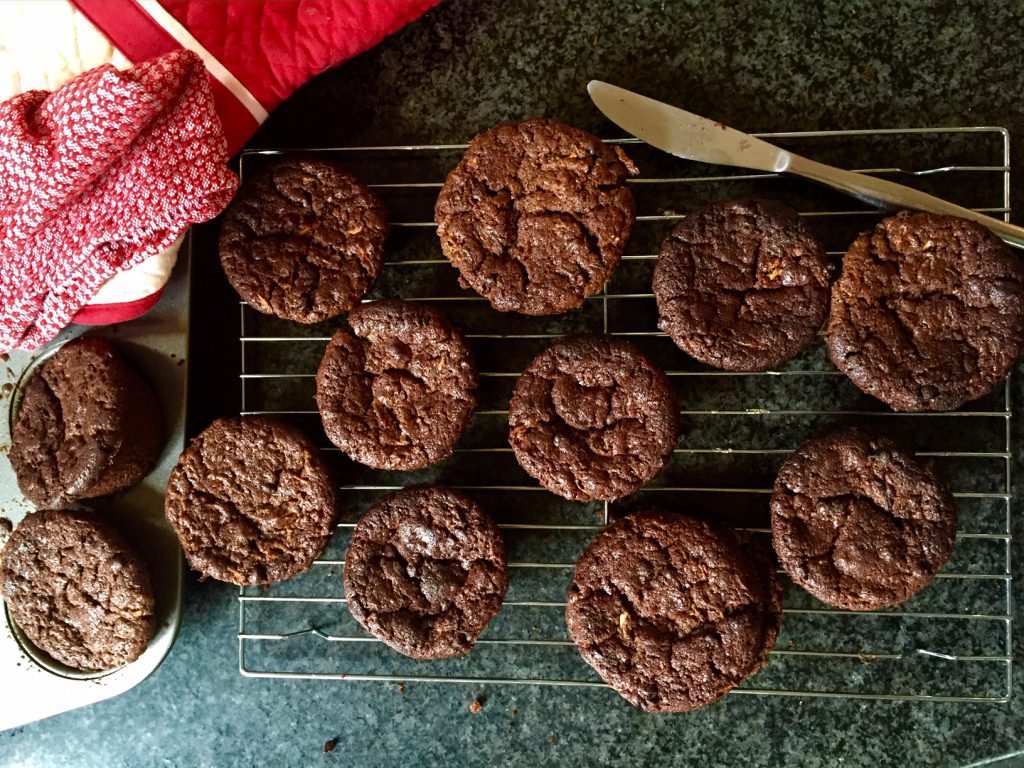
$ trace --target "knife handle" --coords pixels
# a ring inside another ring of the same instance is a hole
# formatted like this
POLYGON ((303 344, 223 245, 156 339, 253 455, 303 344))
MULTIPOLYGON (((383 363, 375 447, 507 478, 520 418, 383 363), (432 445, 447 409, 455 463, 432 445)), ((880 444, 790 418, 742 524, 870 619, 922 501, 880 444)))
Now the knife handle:
POLYGON ((948 202, 906 186, 864 174, 843 170, 796 155, 790 155, 786 171, 829 186, 872 205, 883 207, 907 208, 935 213, 948 214, 975 221, 988 228, 1006 242, 1017 247, 1024 248, 1024 228, 948 202))

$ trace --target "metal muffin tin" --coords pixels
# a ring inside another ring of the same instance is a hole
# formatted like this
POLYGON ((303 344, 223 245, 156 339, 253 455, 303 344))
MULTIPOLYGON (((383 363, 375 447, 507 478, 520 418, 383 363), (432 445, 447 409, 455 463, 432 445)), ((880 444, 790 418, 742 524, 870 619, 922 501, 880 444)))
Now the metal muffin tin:
POLYGON ((6 453, 10 445, 11 429, 23 389, 37 368, 63 344, 87 331, 114 341, 157 392, 164 418, 165 442, 156 466, 141 482, 127 492, 83 504, 114 524, 142 554, 151 571, 156 602, 156 632, 145 652, 138 660, 115 670, 101 672, 76 670, 58 662, 36 647, 11 620, 5 606, 0 621, 0 731, 113 697, 135 686, 152 673, 169 652, 179 627, 182 597, 183 563, 177 539, 163 516, 163 497, 166 481, 184 445, 187 356, 189 251, 187 242, 161 299, 150 312, 131 322, 97 328, 71 326, 45 348, 34 353, 14 351, 0 361, 0 457, 0 514, 16 526, 35 508, 21 493, 6 453))

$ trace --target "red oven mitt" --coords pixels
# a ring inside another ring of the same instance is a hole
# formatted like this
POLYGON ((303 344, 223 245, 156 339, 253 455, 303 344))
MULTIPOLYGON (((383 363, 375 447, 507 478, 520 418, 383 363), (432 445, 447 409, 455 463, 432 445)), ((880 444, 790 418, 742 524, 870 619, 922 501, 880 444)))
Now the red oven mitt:
MULTIPOLYGON (((311 77, 367 49, 435 5, 437 0, 120 0, 64 0, 72 4, 132 62, 142 62, 183 50, 193 51, 205 67, 215 110, 222 124, 227 156, 238 151, 275 106, 311 77)), ((175 246, 159 251, 176 240, 191 223, 215 215, 224 201, 212 194, 222 186, 216 174, 192 190, 197 197, 173 216, 168 201, 162 211, 146 207, 160 196, 151 189, 134 204, 120 198, 101 204, 99 189, 90 194, 89 205, 102 212, 117 211, 117 219, 132 238, 130 247, 103 240, 116 223, 110 219, 107 231, 89 217, 78 216, 79 223, 89 220, 89 230, 76 230, 78 249, 60 249, 45 257, 37 250, 31 261, 24 251, 16 263, 0 265, 0 347, 35 347, 51 338, 67 322, 102 324, 129 320, 154 305, 173 264, 175 246), (163 216, 162 230, 142 236, 140 227, 163 216), (91 299, 102 282, 104 291, 91 299), (143 218, 129 222, 129 215, 143 218)), ((101 178, 99 161, 114 169, 116 151, 126 151, 131 143, 123 136, 111 145, 106 137, 75 163, 75 183, 59 182, 65 196, 75 187, 84 195, 87 182, 101 178)), ((4 113, 14 126, 46 97, 38 92, 4 113)), ((6 214, 0 210, 0 236, 24 238, 29 235, 16 227, 7 234, 6 214)), ((129 173, 117 166, 126 183, 142 183, 146 173, 129 173)), ((43 149, 31 171, 45 175, 52 170, 40 165, 43 149)), ((40 191, 47 206, 58 203, 54 193, 40 191)), ((186 147, 180 146, 167 159, 173 163, 186 147)), ((120 77, 107 66, 103 78, 120 77)), ((88 124, 85 115, 75 116, 76 123, 88 124)), ((143 133, 144 127, 136 116, 135 129, 143 133)), ((31 143, 19 139, 22 153, 31 143)), ((166 183, 159 172, 152 181, 166 183)), ((25 169, 9 169, 4 173, 22 173, 25 169)), ((113 181, 102 194, 118 187, 113 181)), ((209 109, 195 119, 206 120, 209 109)), ((1 154, 0 159, 6 166, 8 154, 1 154)))
POLYGON ((224 122, 230 153, 237 152, 276 106, 310 78, 366 50, 437 4, 440 0, 211 0, 123 0, 114 4, 108 0, 70 0, 134 63, 183 47, 198 52, 210 70, 218 111, 224 122))

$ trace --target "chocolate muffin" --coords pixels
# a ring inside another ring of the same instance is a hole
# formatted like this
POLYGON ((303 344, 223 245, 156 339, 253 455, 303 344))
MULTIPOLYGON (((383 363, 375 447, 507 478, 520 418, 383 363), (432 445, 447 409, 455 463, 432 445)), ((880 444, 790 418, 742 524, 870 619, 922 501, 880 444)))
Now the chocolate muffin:
POLYGON ((114 669, 137 659, 145 650, 154 633, 154 599, 148 567, 118 532, 89 513, 46 510, 27 516, 14 531, 0 555, 0 590, 11 618, 33 644, 59 662, 76 669, 102 671, 114 669))
POLYGON ((577 562, 566 610, 566 625, 584 660, 627 701, 649 712, 685 712, 710 704, 766 665, 781 623, 780 590, 766 554, 752 543, 743 544, 731 530, 694 518, 654 510, 625 517, 596 535, 577 562))
POLYGON ((443 659, 468 653, 485 627, 498 612, 508 585, 506 550, 498 528, 473 500, 451 489, 433 486, 406 488, 381 498, 358 522, 345 558, 344 577, 345 594, 351 615, 366 629, 398 652, 416 659, 443 659))
POLYGON ((924 588, 950 557, 956 538, 957 516, 953 496, 930 468, 922 464, 894 440, 854 428, 844 428, 806 441, 781 467, 771 500, 772 535, 775 551, 791 579, 822 601, 841 608, 860 611, 900 604, 924 588))
POLYGON ((740 200, 715 203, 685 217, 663 242, 654 271, 653 290, 659 312, 659 325, 685 353, 707 364, 730 371, 761 371, 776 367, 799 354, 816 336, 826 314, 829 287, 828 264, 825 249, 792 208, 772 200, 740 200))
POLYGON ((461 283, 487 298, 495 309, 534 315, 556 314, 581 306, 587 297, 599 292, 619 263, 635 219, 635 203, 624 181, 638 171, 620 147, 607 145, 589 133, 545 118, 534 118, 515 124, 501 124, 475 137, 460 162, 449 175, 436 202, 435 214, 442 250, 461 275, 461 283))
POLYGON ((336 162, 318 158, 295 157, 278 160, 246 179, 224 215, 219 244, 221 264, 230 283, 244 300, 259 312, 302 323, 315 323, 341 314, 356 306, 371 287, 382 267, 387 227, 385 209, 378 196, 336 162))
POLYGON ((308 437, 288 424, 266 417, 248 416, 215 421, 192 441, 169 476, 164 510, 180 541, 190 566, 204 576, 239 585, 271 584, 307 570, 326 545, 332 531, 337 507, 336 489, 316 447, 308 437))
POLYGON ((327 437, 354 460, 379 469, 415 471, 450 455, 476 404, 477 374, 469 348, 463 337, 438 310, 424 304, 395 300, 367 303, 352 311, 329 343, 318 371, 316 398, 327 437))
POLYGON ((519 378, 511 398, 509 417, 511 446, 520 465, 547 489, 570 500, 613 500, 634 492, 658 473, 673 453, 678 434, 678 405, 672 386, 663 372, 631 343, 604 334, 561 339, 537 356, 519 378))
POLYGON ((9 455, 21 492, 39 508, 64 506, 76 500, 103 496, 134 486, 151 470, 162 446, 162 417, 156 397, 149 385, 128 366, 118 348, 100 337, 88 336, 69 341, 33 373, 24 390, 12 430, 12 442, 9 455))
POLYGON ((830 355, 835 365, 865 392, 885 402, 896 411, 948 411, 991 392, 1013 366, 1024 346, 1024 273, 1019 260, 1004 243, 980 224, 953 216, 903 212, 881 222, 873 232, 860 235, 844 257, 842 275, 833 287, 831 311, 826 336, 830 355))

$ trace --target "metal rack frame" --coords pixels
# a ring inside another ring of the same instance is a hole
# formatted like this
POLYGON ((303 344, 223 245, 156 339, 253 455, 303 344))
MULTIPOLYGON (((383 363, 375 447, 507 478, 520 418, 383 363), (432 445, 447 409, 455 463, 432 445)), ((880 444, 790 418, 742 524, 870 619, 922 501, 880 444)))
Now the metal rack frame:
MULTIPOLYGON (((1004 463, 998 490, 953 492, 959 500, 983 500, 1002 505, 1006 520, 1002 529, 959 532, 958 542, 977 539, 1003 544, 1005 555, 1001 563, 983 571, 940 572, 937 581, 1002 583, 1002 609, 979 613, 969 610, 917 611, 906 609, 858 613, 817 605, 784 607, 784 616, 849 617, 858 622, 873 622, 880 616, 900 619, 901 632, 916 621, 954 621, 1002 628, 1005 634, 1000 653, 952 653, 913 646, 893 653, 862 650, 776 648, 772 657, 815 663, 898 661, 927 658, 939 664, 973 664, 1005 668, 1005 687, 996 691, 990 679, 985 691, 971 688, 936 694, 893 690, 861 691, 839 685, 823 689, 782 683, 759 686, 760 673, 734 694, 971 702, 1006 702, 1010 696, 1012 675, 1011 468, 1011 386, 1008 378, 1002 386, 1001 406, 939 414, 896 414, 888 411, 758 408, 682 410, 682 417, 758 418, 767 428, 769 417, 967 417, 990 421, 993 445, 979 451, 920 451, 919 455, 939 460, 984 460, 1004 463)), ((346 644, 353 649, 380 642, 362 631, 337 635, 312 622, 289 631, 261 631, 250 627, 252 605, 273 610, 275 606, 345 605, 344 597, 333 594, 277 594, 274 587, 263 589, 242 587, 239 594, 238 658, 240 674, 253 677, 514 684, 607 687, 582 664, 579 677, 453 674, 362 672, 356 666, 331 671, 264 668, 253 662, 254 648, 312 638, 326 644, 346 644)), ((1008 131, 995 127, 760 133, 767 140, 811 141, 818 138, 935 136, 977 134, 977 141, 1001 142, 1002 164, 943 165, 910 172, 894 166, 858 169, 866 172, 919 177, 957 172, 1001 176, 1001 205, 974 208, 1010 220, 1010 147, 1008 131)), ((316 417, 312 409, 271 410, 249 391, 254 381, 311 379, 316 370, 259 371, 247 366, 247 354, 254 344, 285 344, 296 341, 326 344, 330 335, 253 335, 247 327, 247 304, 240 302, 241 408, 244 414, 269 413, 286 417, 316 417)), ((751 374, 709 370, 667 370, 670 378, 762 377, 767 382, 793 377, 842 377, 840 372, 831 368, 819 370, 782 370, 751 374)), ((609 504, 603 503, 601 525, 499 523, 506 536, 540 532, 554 537, 595 533, 610 521, 609 504)), ((300 150, 345 158, 367 153, 400 157, 465 149, 464 144, 300 150)), ((671 178, 642 176, 632 181, 639 194, 644 185, 672 183, 691 184, 769 180, 778 174, 746 173, 671 178)), ((651 293, 609 293, 607 289, 590 300, 601 304, 601 331, 629 337, 664 338, 662 332, 616 330, 609 321, 609 302, 619 300, 653 301, 651 293)), ((687 447, 684 439, 675 454, 725 456, 732 458, 784 457, 794 448, 687 447)), ((573 648, 568 638, 492 637, 488 629, 477 643, 481 648, 509 646, 530 650, 573 648)), ((575 562, 535 559, 509 562, 511 580, 523 572, 540 571, 568 583, 575 562)), ((644 489, 655 494, 770 494, 771 487, 704 487, 685 485, 666 485, 644 489)), ((465 333, 471 344, 558 338, 559 333, 465 333)), ((453 485, 469 492, 546 493, 540 486, 511 482, 507 484, 453 485)), ((502 611, 527 607, 561 612, 566 603, 555 600, 507 599, 502 611)), ((449 262, 441 257, 387 261, 385 270, 410 265, 450 271, 449 262)), ((512 451, 507 447, 461 447, 455 453, 496 461, 512 451)), ((369 184, 385 193, 389 190, 440 189, 441 181, 369 184)), ((403 486, 383 482, 342 485, 343 492, 386 492, 403 486)), ((429 296, 429 300, 444 302, 484 302, 478 295, 467 293, 429 296)), ((866 209, 801 212, 808 217, 838 217, 864 215, 866 209)), ((250 150, 242 154, 242 174, 253 158, 298 150, 250 150)), ((674 212, 637 216, 638 222, 670 221, 684 216, 674 212)), ((344 559, 325 555, 312 568, 342 569, 344 559)), ((396 229, 434 227, 433 221, 410 220, 390 223, 396 229)), ((515 378, 517 371, 480 371, 481 380, 515 378)), ((627 253, 622 262, 653 261, 657 254, 627 253)), ((506 409, 477 410, 477 416, 501 418, 506 409)), ((753 535, 768 533, 764 527, 746 527, 753 535)), ((356 523, 339 523, 341 533, 349 532, 356 523)), ((614 140, 614 144, 639 144, 635 139, 614 140)), ((828 251, 833 259, 844 252, 828 251)))

